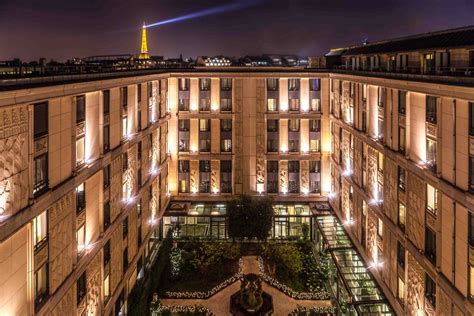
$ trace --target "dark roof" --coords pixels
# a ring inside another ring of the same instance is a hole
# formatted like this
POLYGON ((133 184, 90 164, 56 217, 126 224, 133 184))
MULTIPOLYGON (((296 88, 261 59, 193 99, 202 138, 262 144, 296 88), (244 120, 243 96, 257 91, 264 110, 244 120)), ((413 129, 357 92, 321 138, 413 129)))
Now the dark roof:
POLYGON ((474 26, 470 26, 466 27, 435 32, 427 33, 411 36, 359 46, 348 47, 343 54, 345 56, 349 55, 370 54, 384 53, 406 51, 412 51, 429 49, 434 48, 447 48, 467 46, 474 46, 474 26))

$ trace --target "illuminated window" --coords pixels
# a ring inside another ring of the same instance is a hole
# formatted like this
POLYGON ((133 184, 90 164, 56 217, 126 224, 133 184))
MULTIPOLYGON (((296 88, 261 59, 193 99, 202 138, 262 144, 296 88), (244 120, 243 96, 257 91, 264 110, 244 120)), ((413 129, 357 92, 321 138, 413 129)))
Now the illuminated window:
POLYGON ((200 131, 210 131, 210 120, 206 119, 200 119, 199 121, 200 131))
POLYGON ((321 112, 321 100, 317 98, 312 98, 311 101, 310 105, 311 107, 311 111, 317 112, 321 112))
POLYGON ((127 117, 125 114, 122 118, 122 138, 123 138, 127 137, 128 133, 128 126, 127 121, 128 123, 127 117))
POLYGON ((428 167, 433 171, 436 171, 437 155, 437 141, 428 137, 426 139, 426 158, 428 167))
POLYGON ((82 183, 80 185, 76 187, 75 193, 76 197, 76 213, 80 213, 81 211, 85 209, 86 205, 85 184, 83 183, 82 183))
POLYGON ((406 217, 406 208, 404 204, 400 202, 399 204, 398 215, 398 224, 403 230, 405 229, 406 217))
POLYGON ((379 218, 378 217, 377 231, 377 235, 381 238, 383 238, 383 221, 379 218))
POLYGON ((399 152, 403 154, 405 153, 406 143, 406 131, 405 127, 399 126, 399 152))
POLYGON ((47 221, 48 219, 47 215, 47 211, 45 211, 33 219, 33 229, 34 245, 35 249, 38 249, 47 240, 48 232, 48 225, 47 221))
POLYGON ((199 79, 199 86, 201 91, 207 91, 211 89, 211 79, 207 78, 203 78, 199 79))
POLYGON ((437 213, 437 190, 433 187, 431 185, 427 184, 426 186, 427 202, 426 209, 435 216, 437 213))
POLYGON ((474 298, 474 266, 470 265, 469 268, 469 295, 471 299, 474 298))
POLYGON ((232 89, 232 79, 230 78, 221 78, 220 81, 221 86, 221 90, 228 91, 232 89))
POLYGON ((104 280, 104 287, 103 285, 104 291, 104 300, 107 301, 110 297, 110 279, 109 275, 107 275, 104 280))
POLYGON ((267 111, 272 112, 278 111, 278 100, 275 98, 268 98, 267 101, 267 111))
POLYGON ((310 142, 310 151, 313 152, 320 152, 320 140, 318 139, 311 139, 310 142))
POLYGON ((184 78, 179 78, 179 91, 188 91, 190 86, 190 79, 184 78))
POLYGON ((83 164, 85 159, 85 138, 86 137, 82 136, 76 139, 76 166, 79 166, 83 164))
POLYGON ((78 230, 77 229, 76 235, 77 251, 80 256, 84 250, 86 245, 85 242, 85 226, 83 225, 81 225, 78 230))
POLYGON ((398 281, 397 296, 398 299, 402 305, 403 307, 405 304, 404 296, 405 290, 405 283, 402 278, 398 277, 398 281))

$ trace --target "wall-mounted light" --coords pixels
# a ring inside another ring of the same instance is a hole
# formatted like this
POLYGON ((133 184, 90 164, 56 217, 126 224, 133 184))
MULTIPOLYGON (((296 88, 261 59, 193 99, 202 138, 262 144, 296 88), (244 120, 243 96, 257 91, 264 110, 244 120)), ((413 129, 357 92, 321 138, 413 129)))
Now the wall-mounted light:
POLYGON ((213 193, 216 194, 220 193, 219 192, 219 189, 216 187, 213 188, 213 193))
POLYGON ((264 183, 257 183, 257 191, 260 195, 261 194, 264 192, 264 183))
POLYGON ((329 192, 328 197, 329 198, 331 199, 335 197, 336 195, 336 193, 334 192, 329 192))
POLYGON ((193 186, 191 190, 191 191, 193 194, 197 194, 198 191, 196 187, 193 186))
POLYGON ((306 188, 302 188, 302 192, 304 195, 308 195, 309 193, 309 192, 308 188, 304 187, 306 188))
POLYGON ((343 171, 342 174, 344 177, 348 177, 352 175, 353 173, 351 169, 347 169, 343 171))

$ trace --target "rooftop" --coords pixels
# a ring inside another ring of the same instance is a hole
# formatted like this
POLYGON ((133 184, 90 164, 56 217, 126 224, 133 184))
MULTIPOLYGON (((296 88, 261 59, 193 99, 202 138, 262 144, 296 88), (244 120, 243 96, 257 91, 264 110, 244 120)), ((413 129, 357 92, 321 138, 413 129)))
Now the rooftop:
POLYGON ((414 35, 362 45, 343 48, 339 48, 331 49, 327 56, 341 55, 345 56, 365 54, 371 54, 395 52, 421 50, 435 48, 450 48, 457 47, 474 46, 474 25, 465 27, 426 33, 414 35))

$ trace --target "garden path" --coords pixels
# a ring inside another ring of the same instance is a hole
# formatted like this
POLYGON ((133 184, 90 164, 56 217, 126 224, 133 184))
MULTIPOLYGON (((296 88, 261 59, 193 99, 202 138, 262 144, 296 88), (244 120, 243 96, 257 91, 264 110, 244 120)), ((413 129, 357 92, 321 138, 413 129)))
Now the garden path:
MULTIPOLYGON (((162 299, 161 302, 164 306, 171 306, 182 305, 180 306, 196 305, 196 304, 205 306, 212 311, 215 315, 220 316, 230 315, 230 296, 239 290, 240 286, 240 282, 235 282, 208 299, 162 299)), ((263 290, 273 297, 274 311, 273 315, 278 316, 286 316, 295 309, 297 308, 297 305, 306 307, 323 306, 331 306, 330 301, 295 300, 282 292, 262 281, 263 290)), ((259 274, 259 266, 256 256, 244 256, 242 270, 244 274, 252 273, 259 274)))

